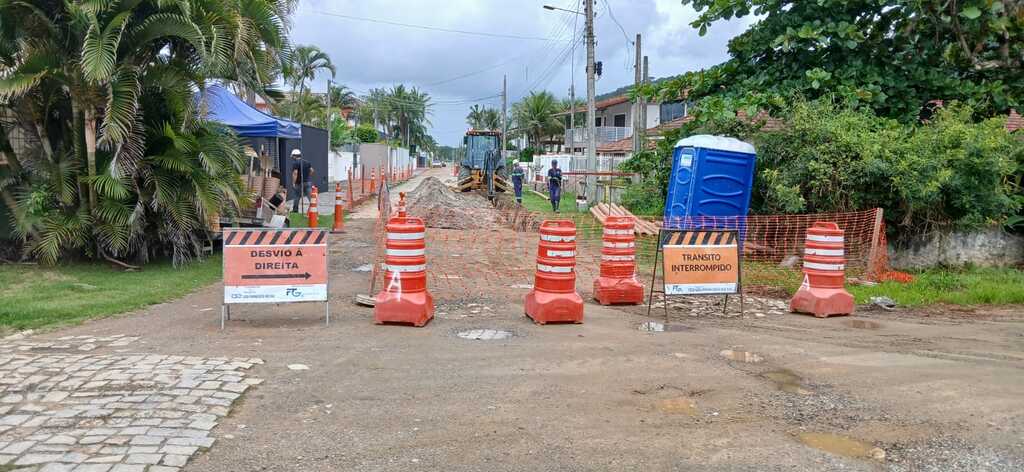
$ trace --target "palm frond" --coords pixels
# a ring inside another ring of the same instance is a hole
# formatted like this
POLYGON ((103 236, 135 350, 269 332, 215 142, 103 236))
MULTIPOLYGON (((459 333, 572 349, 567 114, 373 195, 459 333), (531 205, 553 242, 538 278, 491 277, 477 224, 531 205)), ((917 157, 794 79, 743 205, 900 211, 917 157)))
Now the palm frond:
MULTIPOLYGON (((117 52, 124 29, 131 14, 129 10, 116 15, 105 25, 101 26, 95 12, 90 12, 89 26, 82 45, 81 64, 84 77, 91 82, 100 83, 109 79, 113 74, 116 68, 117 52)), ((99 0, 91 3, 104 3, 99 0)))

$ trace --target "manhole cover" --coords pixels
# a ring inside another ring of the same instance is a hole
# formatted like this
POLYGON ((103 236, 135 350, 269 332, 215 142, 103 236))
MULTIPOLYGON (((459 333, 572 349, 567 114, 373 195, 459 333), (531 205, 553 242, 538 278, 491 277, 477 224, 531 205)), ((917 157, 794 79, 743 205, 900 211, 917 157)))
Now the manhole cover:
POLYGON ((457 333, 457 336, 464 339, 477 340, 496 340, 505 339, 513 337, 513 333, 508 331, 489 329, 475 329, 457 333))

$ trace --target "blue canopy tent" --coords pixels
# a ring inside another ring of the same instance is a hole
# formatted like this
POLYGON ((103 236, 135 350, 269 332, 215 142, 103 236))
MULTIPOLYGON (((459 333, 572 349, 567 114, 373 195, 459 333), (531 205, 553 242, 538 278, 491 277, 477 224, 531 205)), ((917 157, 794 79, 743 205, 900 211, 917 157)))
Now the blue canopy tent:
POLYGON ((208 86, 199 98, 205 101, 209 119, 227 124, 235 130, 238 135, 243 137, 301 139, 301 125, 297 123, 276 117, 263 112, 249 105, 221 86, 208 86))
POLYGON ((288 179, 289 157, 292 150, 301 149, 304 159, 312 164, 318 180, 313 183, 326 190, 327 179, 328 155, 326 131, 303 125, 262 112, 240 99, 228 90, 220 86, 214 85, 205 88, 196 98, 200 106, 205 108, 208 119, 226 124, 235 130, 238 135, 246 139, 254 150, 258 150, 261 155, 265 152, 271 157, 276 169, 272 169, 271 176, 278 177, 284 181, 288 179))

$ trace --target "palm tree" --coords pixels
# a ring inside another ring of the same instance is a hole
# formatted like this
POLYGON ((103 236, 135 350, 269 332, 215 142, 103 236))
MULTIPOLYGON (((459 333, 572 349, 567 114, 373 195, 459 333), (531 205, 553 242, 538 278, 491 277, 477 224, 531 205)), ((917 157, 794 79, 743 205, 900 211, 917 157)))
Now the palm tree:
POLYGON ((497 109, 489 107, 482 107, 479 105, 472 105, 466 119, 468 124, 475 129, 496 130, 501 128, 501 117, 500 113, 497 109))
POLYGON ((286 69, 293 88, 293 94, 297 88, 300 95, 305 89, 306 80, 313 81, 319 72, 325 70, 330 72, 332 79, 336 73, 336 69, 328 55, 316 46, 303 45, 295 48, 290 57, 289 65, 286 69))
POLYGON ((279 68, 278 52, 287 44, 286 16, 294 7, 294 0, 205 1, 173 0, 138 0, 130 2, 94 2, 47 0, 0 2, 0 114, 13 120, 0 120, 0 146, 12 165, 0 184, 4 203, 14 201, 15 228, 32 254, 50 263, 72 250, 96 257, 134 257, 140 261, 167 249, 178 263, 197 253, 196 228, 203 228, 213 215, 232 211, 242 202, 240 146, 229 131, 205 122, 192 94, 213 79, 262 90, 279 68), (28 142, 14 147, 6 138, 16 130, 28 142), (164 152, 171 141, 177 152, 164 152))
POLYGON ((386 98, 397 136, 402 140, 403 144, 407 147, 415 142, 411 139, 410 131, 414 128, 430 125, 429 116, 431 107, 429 94, 419 91, 416 87, 408 88, 400 84, 392 87, 386 98))
POLYGON ((564 128, 563 124, 556 116, 562 109, 561 103, 549 92, 543 91, 541 92, 531 92, 529 96, 525 97, 519 102, 514 104, 512 108, 513 120, 517 129, 526 135, 531 146, 539 149, 543 143, 542 138, 562 132, 564 128))
POLYGON ((330 103, 332 107, 342 108, 347 107, 353 107, 358 103, 355 94, 347 86, 338 84, 332 84, 329 88, 328 93, 330 97, 330 103))

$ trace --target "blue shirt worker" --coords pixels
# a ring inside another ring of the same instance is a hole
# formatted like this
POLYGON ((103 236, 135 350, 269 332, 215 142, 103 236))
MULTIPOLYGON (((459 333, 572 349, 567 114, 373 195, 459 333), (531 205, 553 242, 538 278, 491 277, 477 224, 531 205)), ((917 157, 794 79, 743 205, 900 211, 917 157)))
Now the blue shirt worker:
POLYGON ((524 177, 524 171, 520 166, 518 160, 513 160, 511 173, 510 174, 514 190, 516 202, 520 205, 522 202, 522 188, 524 177))
POLYGON ((557 160, 552 160, 551 167, 547 174, 548 180, 549 198, 554 212, 558 213, 561 195, 562 179, 562 171, 558 168, 558 164, 557 160))

